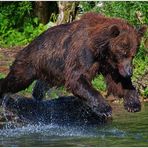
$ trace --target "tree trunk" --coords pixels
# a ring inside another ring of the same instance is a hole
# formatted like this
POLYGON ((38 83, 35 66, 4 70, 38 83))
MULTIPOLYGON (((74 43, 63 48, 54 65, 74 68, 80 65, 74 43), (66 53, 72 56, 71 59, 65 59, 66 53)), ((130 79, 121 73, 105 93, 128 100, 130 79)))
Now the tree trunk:
POLYGON ((50 17, 48 11, 49 13, 48 8, 48 2, 44 1, 35 1, 35 13, 36 15, 39 19, 41 23, 46 24, 49 20, 50 17))
POLYGON ((34 7, 35 11, 34 11, 36 16, 38 17, 41 23, 46 24, 48 23, 52 13, 55 13, 56 14, 58 10, 57 11, 58 5, 57 7, 57 2, 55 2, 49 1, 51 2, 47 1, 35 1, 34 4, 35 4, 34 7))
POLYGON ((59 10, 59 14, 57 22, 57 25, 71 22, 75 19, 77 11, 77 8, 79 4, 79 2, 71 2, 59 1, 58 4, 59 10))

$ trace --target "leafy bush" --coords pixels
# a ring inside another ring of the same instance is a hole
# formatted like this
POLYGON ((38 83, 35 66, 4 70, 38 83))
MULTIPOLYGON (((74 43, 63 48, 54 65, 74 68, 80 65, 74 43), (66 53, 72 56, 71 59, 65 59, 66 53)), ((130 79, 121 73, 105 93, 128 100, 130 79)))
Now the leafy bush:
POLYGON ((0 73, 0 79, 5 77, 6 76, 2 73, 0 73))
POLYGON ((100 90, 101 91, 105 91, 106 89, 106 85, 104 79, 105 78, 101 75, 100 75, 92 81, 92 83, 96 89, 100 90))
POLYGON ((80 6, 83 12, 89 12, 87 11, 94 12, 98 12, 110 17, 116 17, 123 18, 127 20, 133 24, 136 25, 144 24, 148 24, 148 3, 146 2, 125 1, 119 2, 115 1, 109 2, 100 2, 94 1, 96 2, 82 2, 81 1, 80 6), (139 15, 139 20, 138 17, 136 15, 139 15), (92 4, 93 3, 95 4, 92 4))
POLYGON ((30 2, 24 1, 21 2, 6 2, 0 3, 0 42, 0 46, 9 46, 24 45, 28 43, 34 38, 37 36, 47 28, 47 26, 45 26, 39 23, 38 18, 33 18, 32 13, 32 3, 30 2))

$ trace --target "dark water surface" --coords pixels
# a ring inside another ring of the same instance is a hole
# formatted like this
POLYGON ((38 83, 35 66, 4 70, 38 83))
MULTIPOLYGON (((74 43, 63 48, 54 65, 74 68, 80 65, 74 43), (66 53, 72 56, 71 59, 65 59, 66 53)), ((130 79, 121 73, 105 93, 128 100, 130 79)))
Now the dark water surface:
POLYGON ((28 125, 18 128, 10 128, 9 126, 5 129, 0 129, 0 146, 56 146, 80 146, 78 147, 85 146, 114 146, 112 147, 121 146, 147 146, 148 148, 148 103, 144 103, 142 109, 142 111, 138 113, 128 113, 124 111, 122 106, 120 105, 112 105, 114 106, 113 119, 112 123, 109 123, 105 125, 91 126, 64 126, 60 126, 49 124, 51 125, 28 125))

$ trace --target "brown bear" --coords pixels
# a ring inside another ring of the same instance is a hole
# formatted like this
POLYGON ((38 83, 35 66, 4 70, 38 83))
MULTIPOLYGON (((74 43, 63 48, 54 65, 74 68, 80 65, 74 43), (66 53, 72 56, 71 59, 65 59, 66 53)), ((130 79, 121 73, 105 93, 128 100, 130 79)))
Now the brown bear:
POLYGON ((99 115, 103 115, 107 116, 111 114, 111 108, 99 92, 92 86, 91 82, 97 74, 101 73, 105 78, 107 85, 108 93, 119 97, 123 97, 125 109, 126 109, 130 112, 135 112, 140 111, 141 107, 138 94, 131 81, 132 71, 132 61, 138 49, 141 38, 146 30, 146 27, 142 27, 137 30, 134 27, 124 20, 116 18, 111 18, 95 13, 88 13, 83 15, 81 19, 67 24, 63 24, 50 28, 39 36, 26 47, 20 51, 10 69, 10 71, 6 78, 0 80, 0 95, 1 97, 7 93, 15 93, 26 88, 35 80, 40 80, 48 83, 50 87, 65 85, 66 88, 76 96, 81 98, 93 111, 99 115))

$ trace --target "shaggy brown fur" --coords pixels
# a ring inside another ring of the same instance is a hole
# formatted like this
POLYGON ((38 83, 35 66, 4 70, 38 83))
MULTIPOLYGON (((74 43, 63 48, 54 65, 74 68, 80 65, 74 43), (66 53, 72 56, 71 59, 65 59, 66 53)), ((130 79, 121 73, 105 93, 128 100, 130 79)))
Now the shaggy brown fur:
POLYGON ((93 87, 91 83, 92 79, 99 73, 103 74, 106 80, 108 87, 108 93, 124 98, 125 107, 128 111, 133 112, 139 111, 141 107, 138 94, 131 81, 132 68, 131 64, 132 60, 136 53, 142 36, 145 31, 145 27, 140 28, 138 31, 132 26, 122 19, 109 18, 96 13, 87 13, 79 20, 68 24, 64 24, 50 28, 39 36, 20 52, 18 54, 6 78, 0 81, 0 94, 1 96, 7 93, 15 93, 28 87, 33 81, 37 79, 48 82, 50 87, 63 85, 76 96, 81 98, 98 114, 110 115, 111 111, 111 107, 107 103, 99 92, 95 89, 93 87))

